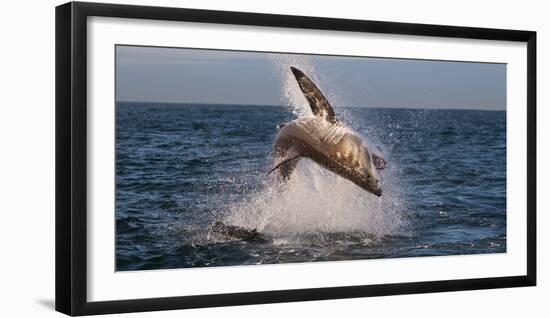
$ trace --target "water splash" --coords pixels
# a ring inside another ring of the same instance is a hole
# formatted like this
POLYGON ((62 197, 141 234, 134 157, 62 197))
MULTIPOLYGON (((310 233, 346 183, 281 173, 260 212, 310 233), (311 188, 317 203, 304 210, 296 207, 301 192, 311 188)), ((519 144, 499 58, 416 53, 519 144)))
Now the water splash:
MULTIPOLYGON (((365 233, 379 237, 386 235, 401 235, 407 232, 407 219, 403 217, 406 207, 399 188, 396 168, 391 166, 385 171, 382 183, 384 194, 379 198, 366 192, 350 182, 324 169, 308 159, 301 159, 290 181, 283 186, 274 178, 266 178, 258 190, 244 200, 229 207, 229 213, 225 214, 224 222, 252 229, 257 229, 275 238, 288 237, 295 238, 314 233, 365 233)), ((311 110, 290 70, 290 66, 294 66, 302 70, 315 82, 331 101, 340 99, 317 73, 315 65, 309 61, 307 56, 293 55, 272 55, 273 69, 281 77, 281 100, 295 116, 311 116, 311 110)), ((378 137, 369 136, 369 145, 378 137)), ((335 106, 335 110, 340 117, 341 113, 335 106)), ((384 147, 373 145, 379 149, 384 147)))
POLYGON ((314 232, 339 233, 364 232, 378 236, 397 234, 402 230, 401 206, 397 194, 390 191, 381 198, 376 197, 364 191, 349 181, 338 176, 328 171, 305 158, 298 165, 294 175, 288 183, 282 189, 275 184, 275 180, 266 182, 266 186, 248 200, 236 205, 226 221, 233 224, 249 228, 256 228, 271 236, 295 236, 314 232))

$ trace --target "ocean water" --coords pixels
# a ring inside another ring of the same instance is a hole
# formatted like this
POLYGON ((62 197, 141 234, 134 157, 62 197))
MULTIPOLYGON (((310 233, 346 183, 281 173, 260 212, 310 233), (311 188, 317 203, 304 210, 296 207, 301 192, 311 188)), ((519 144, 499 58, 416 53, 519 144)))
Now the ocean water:
POLYGON ((506 252, 506 113, 495 111, 354 108, 335 108, 338 118, 384 154, 388 167, 382 173, 383 196, 378 198, 306 159, 302 159, 285 191, 277 187, 275 177, 267 175, 272 163, 272 145, 277 132, 276 125, 297 117, 285 106, 201 105, 118 102, 116 109, 116 271, 135 270, 363 259, 451 255, 506 252), (211 224, 217 221, 258 230, 268 238, 268 242, 246 242, 225 237, 210 231, 211 224))

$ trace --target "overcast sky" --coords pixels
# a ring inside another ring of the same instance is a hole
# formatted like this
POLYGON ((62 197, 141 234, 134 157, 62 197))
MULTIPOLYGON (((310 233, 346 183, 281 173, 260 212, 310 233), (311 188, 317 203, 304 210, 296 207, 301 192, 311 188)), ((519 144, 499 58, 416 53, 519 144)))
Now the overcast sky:
POLYGON ((328 97, 334 106, 373 107, 431 108, 506 110, 506 64, 497 64, 394 59, 308 55, 276 54, 248 52, 147 47, 116 46, 116 101, 272 105, 284 105, 284 77, 290 74, 289 65, 297 66, 313 79, 328 97))

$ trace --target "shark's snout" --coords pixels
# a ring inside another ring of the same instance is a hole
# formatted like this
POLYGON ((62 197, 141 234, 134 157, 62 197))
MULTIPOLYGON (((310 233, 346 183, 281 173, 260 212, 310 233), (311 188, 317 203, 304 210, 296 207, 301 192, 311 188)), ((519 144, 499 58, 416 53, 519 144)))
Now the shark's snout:
POLYGON ((365 190, 379 197, 382 195, 382 190, 380 184, 381 183, 377 180, 373 182, 372 181, 362 184, 361 187, 365 190))
POLYGON ((378 188, 373 189, 372 193, 377 196, 380 197, 382 194, 382 190, 378 185, 378 188))

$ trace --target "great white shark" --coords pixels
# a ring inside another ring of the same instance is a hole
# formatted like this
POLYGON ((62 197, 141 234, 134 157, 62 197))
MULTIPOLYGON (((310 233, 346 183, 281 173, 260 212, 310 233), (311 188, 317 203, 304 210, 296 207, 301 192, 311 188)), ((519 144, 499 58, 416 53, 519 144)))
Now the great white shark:
POLYGON ((355 133, 340 122, 337 118, 329 102, 313 81, 300 70, 294 67, 290 68, 312 111, 313 116, 302 116, 290 122, 279 125, 279 130, 274 143, 274 165, 270 172, 278 171, 284 180, 288 180, 300 159, 308 158, 324 168, 352 182, 361 188, 377 196, 382 195, 378 171, 386 168, 386 162, 380 154, 370 150, 366 143, 355 133))
MULTIPOLYGON (((386 167, 386 161, 380 154, 370 150, 357 134, 339 122, 330 104, 317 86, 301 71, 294 67, 290 68, 312 111, 313 116, 302 116, 290 122, 278 125, 279 130, 273 145, 274 155, 274 163, 269 173, 276 171, 280 174, 281 179, 287 181, 291 176, 299 160, 303 158, 308 158, 324 168, 352 182, 363 189, 377 196, 382 195, 378 172, 386 167)), ((210 226, 210 231, 231 238, 260 244, 270 242, 265 236, 256 229, 249 229, 239 226, 226 224, 218 221, 210 226)))

